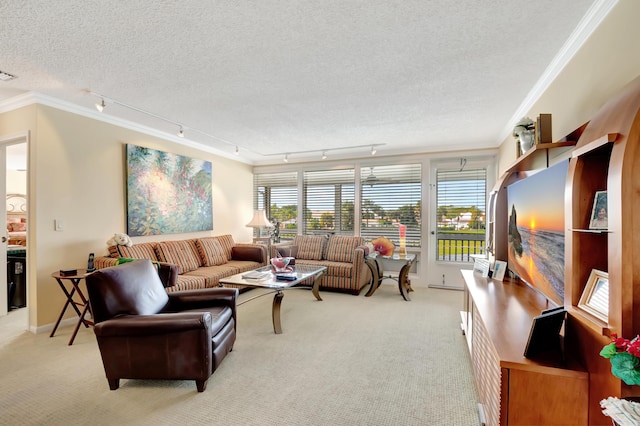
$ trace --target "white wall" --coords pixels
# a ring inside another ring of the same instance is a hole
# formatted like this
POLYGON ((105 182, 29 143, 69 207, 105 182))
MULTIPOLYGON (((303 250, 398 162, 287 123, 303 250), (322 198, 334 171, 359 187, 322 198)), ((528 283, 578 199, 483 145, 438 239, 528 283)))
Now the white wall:
POLYGON ((13 193, 24 194, 26 193, 27 183, 27 176, 26 171, 7 170, 6 175, 6 190, 7 194, 13 193))
POLYGON ((53 324, 65 299, 50 273, 63 268, 85 268, 88 253, 106 254, 106 241, 116 232, 126 232, 125 186, 125 144, 133 144, 206 160, 212 161, 214 228, 212 232, 134 238, 134 241, 181 239, 205 235, 232 234, 237 242, 250 242, 252 229, 244 227, 252 215, 252 192, 253 182, 251 166, 130 130, 42 105, 33 105, 0 115, 0 136, 25 131, 30 131, 29 186, 30 210, 28 214, 29 227, 28 244, 29 268, 27 272, 29 292, 30 324, 31 329, 53 324), (54 220, 62 221, 64 231, 54 231, 54 220))
MULTIPOLYGON (((617 93, 628 83, 640 74, 640 26, 637 21, 640 14, 640 0, 620 0, 609 14, 529 111, 528 116, 535 117, 542 113, 552 113, 553 141, 558 140, 587 122, 613 95, 617 93)), ((515 159, 515 141, 511 136, 502 142, 500 149, 499 164, 500 175, 515 159)))

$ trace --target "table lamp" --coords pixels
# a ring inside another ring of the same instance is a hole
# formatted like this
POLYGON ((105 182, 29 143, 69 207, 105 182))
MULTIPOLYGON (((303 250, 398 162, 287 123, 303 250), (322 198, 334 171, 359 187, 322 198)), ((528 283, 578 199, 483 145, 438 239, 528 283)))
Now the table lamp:
POLYGON ((259 229, 258 230, 258 238, 262 238, 262 228, 267 227, 273 227, 274 225, 267 220, 266 214, 264 210, 255 210, 254 215, 250 222, 245 226, 259 229))

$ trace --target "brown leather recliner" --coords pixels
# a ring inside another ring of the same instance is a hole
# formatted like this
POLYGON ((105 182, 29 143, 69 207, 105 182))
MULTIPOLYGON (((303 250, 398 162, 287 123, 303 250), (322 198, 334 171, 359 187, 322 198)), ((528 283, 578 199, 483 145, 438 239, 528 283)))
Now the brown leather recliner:
POLYGON ((195 380, 198 392, 204 391, 208 379, 232 349, 236 338, 236 301, 239 290, 230 288, 213 288, 166 293, 155 266, 148 260, 140 260, 99 270, 85 277, 90 304, 95 325, 94 330, 101 354, 106 375, 111 390, 118 389, 120 378, 135 379, 168 379, 195 380))

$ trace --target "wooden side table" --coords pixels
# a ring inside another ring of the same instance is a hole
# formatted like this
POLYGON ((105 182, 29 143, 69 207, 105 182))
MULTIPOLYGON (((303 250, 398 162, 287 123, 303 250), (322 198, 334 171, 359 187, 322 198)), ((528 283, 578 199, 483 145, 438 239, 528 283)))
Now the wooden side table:
POLYGON ((371 285, 365 296, 368 297, 372 296, 385 278, 397 280, 400 293, 406 302, 411 300, 408 292, 413 291, 408 275, 410 269, 416 258, 416 254, 408 254, 403 257, 396 255, 391 257, 373 256, 367 256, 364 261, 371 271, 372 277, 371 285), (382 264, 380 258, 390 261, 404 263, 397 277, 390 275, 385 276, 382 264))
POLYGON ((55 278, 67 299, 52 331, 49 337, 53 337, 68 307, 71 306, 75 311, 79 318, 72 335, 67 345, 72 345, 82 323, 85 327, 94 326, 93 320, 86 319, 87 313, 91 313, 90 308, 89 301, 83 293, 79 285, 82 280, 91 273, 84 269, 77 269, 76 275, 62 275, 59 270, 54 272, 50 275, 55 278), (73 298, 77 294, 79 301, 73 298))

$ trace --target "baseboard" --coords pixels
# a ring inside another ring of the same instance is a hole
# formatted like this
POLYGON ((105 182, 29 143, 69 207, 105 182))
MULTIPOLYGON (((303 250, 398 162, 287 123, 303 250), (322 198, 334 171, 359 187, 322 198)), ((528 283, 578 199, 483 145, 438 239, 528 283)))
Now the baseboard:
POLYGON ((452 290, 461 291, 464 289, 461 287, 459 287, 445 286, 433 284, 429 284, 428 287, 429 288, 439 289, 452 290))
MULTIPOLYGON (((31 326, 29 328, 30 333, 38 334, 52 331, 54 327, 55 323, 51 323, 39 327, 31 326)), ((79 318, 75 317, 73 318, 68 318, 61 321, 56 332, 62 327, 71 325, 73 326, 77 324, 79 318)))

